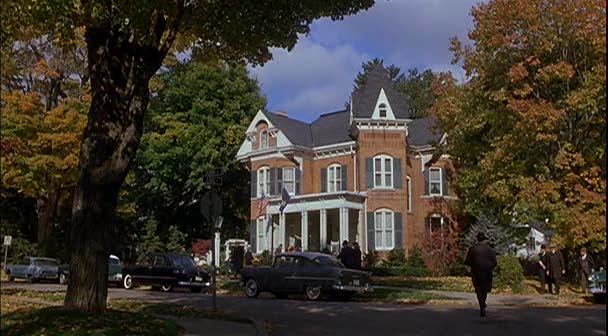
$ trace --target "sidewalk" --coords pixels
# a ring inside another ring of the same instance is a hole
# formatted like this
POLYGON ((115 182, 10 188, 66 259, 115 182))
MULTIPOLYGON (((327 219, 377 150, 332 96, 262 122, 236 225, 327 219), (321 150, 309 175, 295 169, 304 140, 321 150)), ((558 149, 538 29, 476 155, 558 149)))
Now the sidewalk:
POLYGON ((182 326, 186 331, 185 336, 222 335, 231 336, 247 336, 264 335, 264 333, 259 333, 254 324, 233 322, 220 320, 216 320, 196 318, 176 318, 168 316, 158 316, 163 318, 172 320, 182 326))

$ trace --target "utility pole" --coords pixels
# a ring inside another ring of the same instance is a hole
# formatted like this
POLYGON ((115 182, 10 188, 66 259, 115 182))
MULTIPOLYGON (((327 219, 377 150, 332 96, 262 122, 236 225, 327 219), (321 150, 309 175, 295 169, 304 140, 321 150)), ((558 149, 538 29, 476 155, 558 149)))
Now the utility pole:
POLYGON ((216 295, 217 291, 216 280, 217 271, 216 256, 219 252, 216 248, 216 244, 223 221, 223 217, 221 216, 223 207, 222 200, 214 190, 214 187, 218 187, 222 185, 223 177, 223 169, 212 169, 204 173, 203 180, 204 185, 210 189, 203 196, 200 201, 201 213, 208 223, 210 224, 212 245, 211 247, 212 267, 211 283, 212 289, 212 307, 213 311, 217 311, 217 306, 216 295))

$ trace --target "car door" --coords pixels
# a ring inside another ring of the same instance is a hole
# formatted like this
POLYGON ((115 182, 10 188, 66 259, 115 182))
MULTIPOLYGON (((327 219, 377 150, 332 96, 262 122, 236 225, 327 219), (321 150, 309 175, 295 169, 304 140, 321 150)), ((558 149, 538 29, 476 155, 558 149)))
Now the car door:
POLYGON ((32 263, 30 259, 31 258, 25 258, 13 266, 12 270, 12 276, 16 277, 17 278, 26 278, 27 274, 32 263))
POLYGON ((290 287, 289 282, 293 281, 294 271, 295 273, 294 257, 290 256, 279 256, 275 258, 275 262, 272 268, 271 273, 271 282, 270 286, 272 292, 290 292, 290 287))
POLYGON ((135 265, 130 271, 133 278, 137 283, 144 285, 148 285, 152 283, 151 272, 154 262, 154 255, 147 255, 140 264, 135 265))
POLYGON ((175 280, 175 276, 172 271, 173 267, 172 263, 166 256, 162 255, 156 255, 155 257, 154 264, 151 270, 153 281, 155 285, 161 285, 169 283, 173 283, 175 280))

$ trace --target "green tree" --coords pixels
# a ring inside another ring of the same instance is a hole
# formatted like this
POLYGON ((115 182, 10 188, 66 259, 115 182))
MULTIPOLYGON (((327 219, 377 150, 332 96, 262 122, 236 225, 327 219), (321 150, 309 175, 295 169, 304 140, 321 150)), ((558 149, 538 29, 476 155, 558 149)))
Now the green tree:
MULTIPOLYGON (((354 88, 356 90, 360 88, 364 85, 368 78, 370 70, 375 66, 380 65, 384 66, 384 60, 379 58, 375 58, 373 59, 362 63, 362 69, 357 75, 355 79, 354 88)), ((403 76, 401 73, 401 68, 393 64, 386 67, 387 72, 388 70, 389 77, 392 81, 396 82, 403 76)))
POLYGON ((186 239, 186 234, 180 231, 177 225, 173 225, 169 227, 169 230, 167 239, 167 243, 164 249, 168 252, 182 253, 186 251, 185 247, 186 239))
POLYGON ((594 250, 605 249, 606 233, 606 5, 603 1, 495 0, 475 6, 472 11, 475 26, 468 35, 475 44, 466 46, 454 38, 452 46, 456 61, 462 60, 469 80, 460 86, 449 76, 442 75, 435 82, 434 89, 439 98, 431 110, 448 133, 447 150, 457 162, 456 186, 464 214, 473 215, 483 209, 494 209, 499 217, 519 216, 545 218, 556 231, 556 239, 566 247, 589 246, 594 250))
POLYGON ((477 243, 477 234, 481 232, 488 238, 489 243, 495 250, 497 252, 501 254, 507 254, 509 251, 509 245, 516 242, 513 233, 509 231, 505 225, 501 225, 497 217, 487 211, 483 211, 476 217, 476 222, 469 227, 464 237, 466 245, 470 247, 477 243))
POLYGON ((163 252, 163 244, 159 236, 157 231, 158 227, 158 222, 156 219, 149 217, 144 223, 140 230, 140 234, 137 241, 137 251, 138 263, 143 262, 143 258, 150 253, 159 252, 163 252))
POLYGON ((105 2, 82 0, 58 0, 43 2, 34 0, 4 1, 2 14, 3 26, 1 31, 3 39, 11 41, 20 29, 31 28, 50 39, 66 40, 74 36, 74 27, 84 28, 87 51, 87 63, 92 99, 80 154, 80 171, 73 203, 71 247, 73 252, 71 260, 72 270, 65 301, 66 307, 92 312, 105 312, 107 294, 106 263, 113 236, 112 228, 119 193, 136 153, 143 130, 143 121, 150 97, 149 86, 150 80, 162 65, 168 53, 174 48, 181 50, 191 49, 193 57, 208 59, 217 57, 260 64, 272 58, 270 47, 293 49, 299 35, 308 33, 311 22, 324 16, 337 20, 373 6, 374 0, 351 0, 291 2, 259 1, 230 2, 188 1, 181 0, 167 1, 117 1, 105 2))

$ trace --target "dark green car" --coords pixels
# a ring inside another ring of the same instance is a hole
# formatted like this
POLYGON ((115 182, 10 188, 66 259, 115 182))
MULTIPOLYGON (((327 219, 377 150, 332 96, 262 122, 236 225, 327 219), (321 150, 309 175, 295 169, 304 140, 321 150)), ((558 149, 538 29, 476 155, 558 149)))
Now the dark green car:
POLYGON ((600 268, 600 270, 591 273, 589 277, 589 287, 591 292, 596 300, 605 300, 606 296, 606 271, 604 268, 600 268))
MULTIPOLYGON (((108 262, 108 283, 114 283, 118 285, 122 284, 122 271, 123 267, 118 257, 114 255, 110 255, 108 262)), ((59 267, 59 280, 60 284, 67 284, 69 280, 69 264, 64 264, 59 267)))

